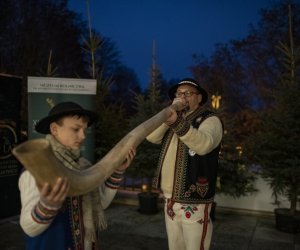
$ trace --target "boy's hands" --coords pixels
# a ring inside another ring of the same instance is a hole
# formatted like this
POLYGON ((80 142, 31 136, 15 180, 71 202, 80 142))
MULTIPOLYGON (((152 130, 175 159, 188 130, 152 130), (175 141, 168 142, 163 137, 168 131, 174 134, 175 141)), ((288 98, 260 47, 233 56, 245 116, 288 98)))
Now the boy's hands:
POLYGON ((45 206, 52 209, 58 210, 62 205, 64 201, 67 196, 70 186, 69 181, 65 178, 58 177, 52 189, 48 182, 42 185, 37 185, 40 192, 40 202, 45 206))
POLYGON ((132 162, 136 154, 136 150, 132 148, 129 151, 127 156, 126 157, 126 161, 125 159, 124 163, 117 169, 122 171, 128 168, 132 162))

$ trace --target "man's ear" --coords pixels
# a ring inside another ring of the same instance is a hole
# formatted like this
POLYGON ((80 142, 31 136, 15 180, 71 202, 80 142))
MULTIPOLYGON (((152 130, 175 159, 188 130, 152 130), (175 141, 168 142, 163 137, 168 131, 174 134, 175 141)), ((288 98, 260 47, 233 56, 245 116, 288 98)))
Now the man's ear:
POLYGON ((198 102, 199 104, 202 100, 202 95, 200 93, 198 96, 198 102))
POLYGON ((50 126, 49 126, 51 134, 54 135, 58 134, 57 133, 57 128, 58 124, 55 122, 50 123, 50 126))

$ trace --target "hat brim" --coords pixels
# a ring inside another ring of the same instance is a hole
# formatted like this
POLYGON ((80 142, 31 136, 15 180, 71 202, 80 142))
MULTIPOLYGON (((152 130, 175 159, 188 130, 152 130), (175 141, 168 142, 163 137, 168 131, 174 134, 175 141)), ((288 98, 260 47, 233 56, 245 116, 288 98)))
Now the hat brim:
POLYGON ((91 111, 83 109, 79 110, 75 110, 62 112, 61 113, 48 116, 40 120, 39 121, 36 125, 35 128, 36 131, 43 134, 50 134, 50 124, 55 121, 63 117, 71 115, 87 116, 89 118, 88 127, 90 126, 98 120, 98 118, 97 114, 91 111))
POLYGON ((181 85, 177 85, 179 84, 172 86, 169 90, 168 95, 169 93, 169 97, 172 101, 175 97, 175 94, 179 86, 185 85, 189 85, 197 89, 202 96, 201 102, 198 104, 202 105, 206 103, 208 99, 208 95, 206 91, 202 88, 198 86, 196 86, 192 84, 185 83, 181 85))

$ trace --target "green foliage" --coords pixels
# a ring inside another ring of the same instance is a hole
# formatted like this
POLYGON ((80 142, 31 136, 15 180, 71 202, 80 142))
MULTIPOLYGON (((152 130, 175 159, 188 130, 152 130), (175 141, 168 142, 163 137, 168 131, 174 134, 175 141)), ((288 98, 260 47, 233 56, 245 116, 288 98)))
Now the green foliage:
POLYGON ((223 136, 221 152, 220 156, 218 173, 217 192, 237 198, 251 194, 257 190, 254 186, 254 181, 256 180, 256 176, 254 172, 249 165, 247 165, 245 160, 242 146, 238 143, 238 136, 235 128, 237 127, 237 119, 233 116, 228 114, 224 114, 222 118, 225 125, 224 136, 223 136))
POLYGON ((297 196, 300 195, 300 155, 299 151, 300 143, 300 103, 299 98, 300 92, 298 87, 284 87, 281 84, 281 87, 275 90, 276 105, 270 111, 266 112, 262 118, 263 124, 262 131, 252 138, 252 147, 254 160, 262 167, 262 175, 269 183, 274 192, 275 195, 281 194, 289 198, 291 202, 291 208, 295 209, 297 196))
POLYGON ((246 37, 240 40, 232 40, 226 44, 218 44, 214 53, 209 57, 194 56, 195 66, 191 68, 196 78, 201 80, 206 85, 209 92, 218 91, 222 96, 222 101, 226 102, 231 116, 224 119, 225 128, 229 134, 224 136, 219 172, 221 189, 218 191, 234 195, 234 188, 238 193, 240 186, 239 181, 243 179, 235 178, 241 174, 238 166, 246 165, 246 177, 248 174, 247 165, 261 164, 263 177, 267 179, 274 191, 274 195, 283 194, 291 200, 291 210, 294 210, 299 192, 299 131, 300 127, 299 120, 299 66, 299 48, 294 48, 293 43, 300 44, 300 9, 299 1, 286 1, 282 0, 272 4, 272 8, 261 10, 260 14, 261 18, 259 22, 251 26, 251 30, 246 37), (238 158, 235 151, 236 145, 241 145, 243 149, 243 157, 247 155, 247 160, 238 158), (234 125, 230 125, 230 120, 240 117, 234 125), (292 6, 294 15, 287 15, 292 6), (279 51, 275 48, 279 41, 284 42, 279 45, 279 51), (292 22, 294 23, 293 27, 287 24, 292 22), (226 136, 232 136, 232 140, 226 136))
MULTIPOLYGON (((128 175, 134 177, 147 178, 152 179, 155 173, 156 168, 160 150, 160 145, 156 145, 144 140, 139 146, 137 150, 137 155, 131 166, 127 171, 128 175)), ((160 92, 157 85, 151 85, 146 95, 136 94, 134 100, 134 107, 136 111, 137 111, 135 115, 130 118, 129 126, 131 129, 137 126, 157 113, 165 106, 161 100, 160 92)))
MULTIPOLYGON (((21 113, 21 119, 25 130, 27 125, 27 84, 26 79, 28 75, 35 76, 43 76, 75 78, 87 78, 91 77, 97 79, 99 74, 104 74, 106 79, 118 74, 121 63, 119 52, 111 39, 103 37, 97 32, 93 30, 89 21, 89 27, 82 16, 68 8, 68 1, 64 0, 0 0, 0 31, 1 35, 0 54, 0 72, 23 77, 22 88, 21 113)), ((119 84, 117 83, 115 88, 117 89, 119 84)), ((124 76, 124 69, 122 73, 124 76)))
POLYGON ((254 186, 254 182, 256 179, 255 173, 251 170, 249 166, 244 163, 242 159, 241 160, 237 155, 236 159, 227 159, 221 158, 220 161, 218 175, 217 192, 237 198, 251 194, 258 190, 254 186))
POLYGON ((83 45, 82 47, 85 52, 90 55, 90 74, 92 78, 97 78, 96 65, 97 58, 95 58, 95 54, 97 50, 101 49, 102 46, 104 42, 102 36, 101 38, 98 34, 90 32, 89 40, 88 40, 83 37, 83 45))
POLYGON ((299 65, 300 53, 299 48, 294 50, 292 46, 289 47, 280 43, 279 48, 282 53, 282 75, 272 93, 273 101, 273 105, 270 109, 263 112, 261 117, 262 121, 262 125, 260 133, 252 136, 250 142, 253 160, 261 166, 262 175, 269 183, 274 193, 275 197, 282 195, 286 197, 290 200, 290 213, 295 214, 297 203, 297 198, 300 194, 300 103, 299 97, 300 93, 299 65))
POLYGON ((96 127, 96 146, 95 150, 97 159, 101 158, 112 149, 115 144, 122 138, 124 137, 128 127, 128 123, 124 116, 125 112, 121 105, 113 104, 108 104, 105 102, 106 98, 109 93, 109 88, 111 83, 111 79, 104 80, 99 80, 97 86, 97 112, 99 116, 99 120, 96 127))

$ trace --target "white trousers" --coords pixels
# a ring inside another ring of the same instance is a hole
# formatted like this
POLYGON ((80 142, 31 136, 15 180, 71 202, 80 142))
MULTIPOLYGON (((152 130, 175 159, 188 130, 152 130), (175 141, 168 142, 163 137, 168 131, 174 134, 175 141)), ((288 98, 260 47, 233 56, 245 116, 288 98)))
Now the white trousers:
POLYGON ((211 209, 212 203, 204 204, 185 204, 177 203, 171 204, 169 199, 166 199, 165 206, 165 221, 168 239, 169 250, 208 250, 210 247, 211 240, 213 228, 212 222, 209 215, 211 209))

